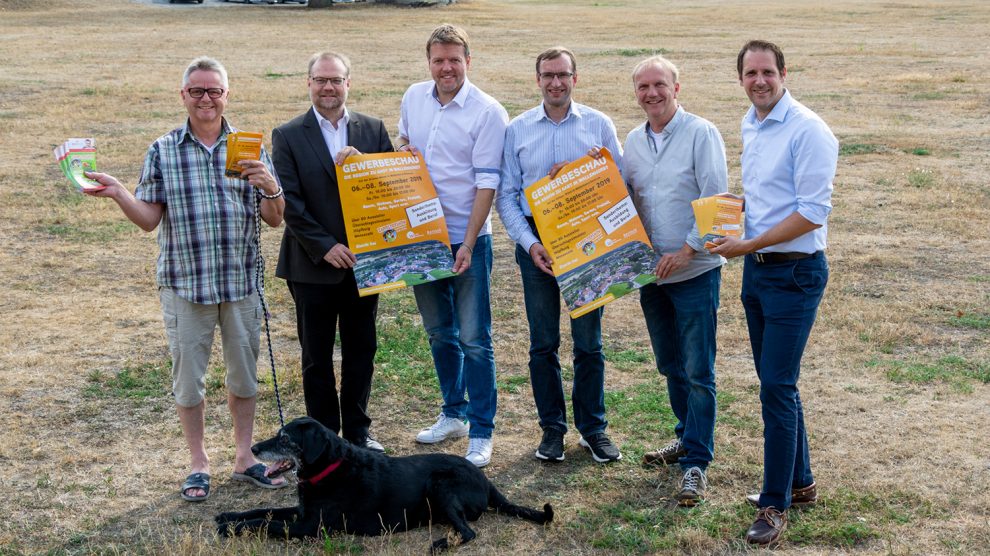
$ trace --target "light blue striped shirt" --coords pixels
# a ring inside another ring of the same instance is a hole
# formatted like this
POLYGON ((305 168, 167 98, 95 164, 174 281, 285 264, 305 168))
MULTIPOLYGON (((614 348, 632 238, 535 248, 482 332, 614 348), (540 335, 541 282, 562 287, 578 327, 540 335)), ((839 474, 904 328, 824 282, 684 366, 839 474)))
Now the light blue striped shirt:
POLYGON ((496 202, 496 208, 511 238, 528 252, 530 247, 539 240, 532 232, 526 218, 531 212, 522 192, 524 188, 546 176, 553 165, 560 162, 569 162, 584 156, 591 147, 606 147, 612 154, 617 166, 621 167, 622 151, 613 122, 603 113, 572 101, 567 114, 558 124, 548 117, 542 103, 518 116, 511 121, 506 131, 501 170, 501 181, 496 202))
POLYGON ((827 236, 827 219, 832 207, 831 197, 838 156, 838 141, 821 118, 795 100, 787 90, 764 120, 758 121, 755 108, 751 107, 742 121, 743 152, 741 158, 746 217, 745 224, 745 238, 754 238, 772 228, 795 212, 809 221, 822 227, 785 242, 768 247, 759 252, 797 252, 810 253, 825 249, 827 236))

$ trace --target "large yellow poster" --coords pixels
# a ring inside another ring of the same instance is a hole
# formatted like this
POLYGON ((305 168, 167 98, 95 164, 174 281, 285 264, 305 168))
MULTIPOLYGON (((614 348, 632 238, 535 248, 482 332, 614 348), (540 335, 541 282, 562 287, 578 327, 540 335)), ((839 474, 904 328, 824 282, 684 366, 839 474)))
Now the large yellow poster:
POLYGON ((348 244, 358 260, 354 270, 360 296, 365 296, 453 276, 453 262, 445 220, 440 202, 423 160, 409 153, 381 153, 348 157, 336 170, 348 244))
POLYGON ((603 156, 599 159, 586 156, 566 166, 552 179, 547 177, 529 186, 524 191, 542 241, 553 261, 553 267, 561 293, 570 310, 570 318, 576 318, 645 285, 657 281, 653 272, 656 258, 647 235, 613 158, 607 149, 602 149, 603 156))

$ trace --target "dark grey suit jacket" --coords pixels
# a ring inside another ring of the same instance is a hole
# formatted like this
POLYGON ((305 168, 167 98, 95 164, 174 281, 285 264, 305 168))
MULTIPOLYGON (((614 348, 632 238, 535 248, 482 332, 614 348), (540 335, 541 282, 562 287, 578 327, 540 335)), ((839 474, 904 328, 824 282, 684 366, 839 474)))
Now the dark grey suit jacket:
MULTIPOLYGON (((291 281, 319 284, 338 284, 350 270, 336 269, 322 258, 337 243, 347 244, 345 229, 333 158, 326 145, 316 117, 311 108, 303 114, 272 131, 273 146, 272 159, 285 195, 284 219, 286 223, 275 276, 291 281)), ((365 154, 394 151, 382 120, 351 111, 348 126, 348 144, 365 154)))

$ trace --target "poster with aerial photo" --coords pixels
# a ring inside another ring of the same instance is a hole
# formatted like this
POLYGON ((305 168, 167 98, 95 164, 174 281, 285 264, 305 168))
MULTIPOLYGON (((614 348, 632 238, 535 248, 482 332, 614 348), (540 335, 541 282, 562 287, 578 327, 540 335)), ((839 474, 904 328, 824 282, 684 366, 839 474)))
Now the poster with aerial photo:
POLYGON ((524 191, 541 238, 553 261, 553 268, 563 297, 570 311, 571 318, 576 318, 645 285, 657 281, 653 271, 656 258, 647 235, 613 158, 607 149, 602 149, 603 157, 596 159, 586 155, 561 169, 554 178, 547 177, 527 187, 524 191))
POLYGON ((408 153, 381 153, 349 157, 336 169, 348 243, 357 260, 354 270, 360 295, 365 296, 453 276, 453 262, 444 214, 423 159, 408 153))

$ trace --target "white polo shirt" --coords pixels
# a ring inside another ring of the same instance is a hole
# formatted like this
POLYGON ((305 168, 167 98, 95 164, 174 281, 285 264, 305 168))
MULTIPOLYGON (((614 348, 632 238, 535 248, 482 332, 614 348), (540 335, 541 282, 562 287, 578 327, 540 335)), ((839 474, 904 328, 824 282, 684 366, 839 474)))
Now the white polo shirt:
MULTIPOLYGON (((409 87, 402 99, 398 133, 418 149, 424 158, 440 199, 452 244, 463 243, 477 189, 496 189, 498 185, 505 131, 508 121, 507 112, 498 102, 466 80, 457 95, 445 105, 441 105, 435 94, 435 83, 431 81, 417 83, 409 87)), ((478 234, 491 234, 491 214, 478 234)))

